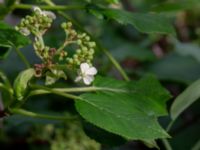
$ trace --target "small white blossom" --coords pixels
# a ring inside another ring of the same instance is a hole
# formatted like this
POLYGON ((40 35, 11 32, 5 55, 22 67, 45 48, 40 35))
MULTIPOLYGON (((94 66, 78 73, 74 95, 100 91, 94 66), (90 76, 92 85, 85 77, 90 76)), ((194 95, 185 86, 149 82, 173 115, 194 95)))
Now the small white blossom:
POLYGON ((56 16, 53 12, 49 11, 42 11, 42 14, 45 16, 47 16, 52 19, 56 19, 56 16))
POLYGON ((39 12, 41 15, 42 11, 39 7, 35 6, 33 6, 33 11, 35 12, 39 12))
POLYGON ((52 19, 56 19, 56 16, 53 12, 49 11, 42 11, 39 7, 35 6, 33 7, 33 11, 38 12, 40 13, 38 14, 42 14, 40 15, 46 16, 52 19))
POLYGON ((30 31, 26 28, 22 28, 18 31, 21 33, 25 36, 26 36, 30 35, 30 31))
POLYGON ((76 77, 75 82, 79 82, 77 81, 83 80, 83 81, 86 85, 90 85, 94 79, 94 75, 98 74, 97 73, 97 69, 94 67, 90 67, 88 63, 82 63, 80 66, 80 72, 78 77, 76 77))

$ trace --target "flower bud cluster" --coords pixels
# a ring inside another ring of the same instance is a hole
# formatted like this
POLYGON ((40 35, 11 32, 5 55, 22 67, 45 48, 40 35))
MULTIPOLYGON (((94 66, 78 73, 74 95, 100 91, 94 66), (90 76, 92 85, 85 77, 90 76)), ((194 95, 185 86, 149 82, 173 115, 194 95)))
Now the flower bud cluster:
POLYGON ((90 36, 89 36, 85 33, 78 33, 73 29, 72 28, 72 23, 70 22, 66 23, 64 23, 61 25, 62 27, 65 31, 67 39, 68 44, 72 43, 77 45, 77 48, 75 52, 72 57, 67 57, 66 59, 69 65, 72 66, 80 66, 81 63, 85 63, 91 64, 94 55, 96 44, 95 42, 91 41, 90 36))
POLYGON ((20 23, 16 28, 16 30, 17 30, 26 36, 27 36, 31 33, 35 35, 39 34, 37 33, 44 34, 47 29, 50 28, 51 25, 53 21, 54 18, 55 20, 55 16, 52 12, 46 11, 41 11, 40 8, 36 7, 35 6, 33 15, 29 15, 22 19, 20 23))
POLYGON ((90 40, 90 38, 87 34, 83 33, 84 34, 79 34, 78 37, 77 43, 79 47, 76 51, 74 55, 73 56, 73 63, 76 65, 80 65, 80 64, 85 62, 89 64, 93 63, 92 62, 95 51, 94 49, 96 45, 96 43, 90 40))

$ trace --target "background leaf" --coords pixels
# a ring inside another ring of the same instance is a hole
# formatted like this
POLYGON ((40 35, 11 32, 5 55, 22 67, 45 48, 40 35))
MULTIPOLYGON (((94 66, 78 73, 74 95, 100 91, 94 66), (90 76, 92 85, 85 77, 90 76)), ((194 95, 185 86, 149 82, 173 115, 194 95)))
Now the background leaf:
POLYGON ((22 47, 30 43, 30 40, 26 37, 21 34, 17 31, 8 25, 2 22, 0 22, 0 45, 8 46, 13 47, 22 47))
POLYGON ((78 111, 85 119, 94 124, 106 130, 111 132, 122 136, 128 139, 151 140, 159 138, 164 138, 169 137, 168 135, 162 128, 158 123, 156 117, 166 114, 165 105, 162 104, 170 97, 168 91, 164 90, 155 78, 150 76, 137 82, 131 82, 129 83, 112 79, 104 78, 99 77, 95 82, 94 85, 100 87, 105 87, 114 90, 118 90, 118 92, 108 92, 110 91, 102 92, 85 94, 81 95, 81 100, 76 100, 76 107, 78 111), (152 96, 155 91, 159 90, 160 95, 156 97, 152 96), (136 84, 133 87, 132 84, 136 84))
POLYGON ((164 33, 171 34, 175 35, 175 31, 172 25, 166 17, 162 15, 150 13, 132 13, 124 10, 116 9, 112 9, 100 8, 96 6, 95 7, 91 6, 88 7, 89 11, 90 12, 99 18, 104 18, 99 16, 103 15, 105 18, 112 19, 122 24, 129 24, 133 26, 138 30, 144 33, 164 33))
POLYGON ((196 8, 198 8, 200 6, 199 4, 199 0, 182 0, 184 1, 174 2, 176 1, 172 2, 165 2, 157 5, 152 8, 153 11, 160 12, 168 12, 177 11, 190 10, 196 8))
POLYGON ((174 120, 186 109, 200 97, 200 80, 195 81, 193 84, 192 84, 182 93, 175 99, 171 107, 170 112, 172 119, 174 120))
POLYGON ((170 53, 163 58, 152 64, 151 63, 147 70, 152 73, 157 75, 160 79, 170 81, 175 81, 180 82, 185 84, 189 84, 198 79, 200 75, 200 69, 199 62, 192 58, 193 57, 185 56, 181 56, 178 54, 173 52, 171 53, 170 53))

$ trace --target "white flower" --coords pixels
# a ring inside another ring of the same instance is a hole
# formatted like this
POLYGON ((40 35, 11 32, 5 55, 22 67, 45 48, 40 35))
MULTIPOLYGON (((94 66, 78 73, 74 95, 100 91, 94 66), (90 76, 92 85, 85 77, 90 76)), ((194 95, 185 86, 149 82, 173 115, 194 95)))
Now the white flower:
POLYGON ((80 72, 78 77, 76 77, 75 82, 77 82, 81 80, 83 80, 83 81, 86 85, 90 85, 94 79, 94 75, 98 74, 97 73, 97 71, 95 67, 90 67, 88 63, 82 63, 80 66, 80 72))
POLYGON ((56 19, 56 16, 53 12, 49 11, 42 11, 39 7, 35 6, 33 7, 33 11, 38 12, 40 13, 38 14, 42 14, 40 15, 46 16, 52 19, 56 19))

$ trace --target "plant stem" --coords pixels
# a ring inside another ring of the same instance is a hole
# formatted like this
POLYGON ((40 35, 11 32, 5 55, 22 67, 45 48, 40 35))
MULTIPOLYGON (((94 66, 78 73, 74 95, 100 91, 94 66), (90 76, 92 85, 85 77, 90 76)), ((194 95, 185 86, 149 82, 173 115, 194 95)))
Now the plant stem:
MULTIPOLYGON (((120 65, 116 60, 106 48, 102 47, 98 40, 92 35, 87 31, 77 22, 65 13, 61 11, 58 11, 58 13, 68 20, 70 20, 74 25, 78 27, 80 31, 87 33, 96 43, 98 48, 104 52, 105 54, 109 59, 115 67, 126 81, 130 81, 129 77, 128 76, 121 66, 120 65)), ((42 0, 46 3, 51 6, 57 6, 52 2, 50 1, 52 0, 42 0)))
POLYGON ((172 150, 172 148, 167 139, 161 139, 162 142, 166 150, 172 150))
MULTIPOLYGON (((78 100, 82 99, 78 96, 71 94, 65 93, 61 91, 54 89, 48 88, 44 86, 38 85, 30 85, 30 87, 38 88, 44 90, 39 92, 42 92, 41 94, 51 93, 62 96, 68 98, 76 100, 80 99, 78 100)), ((29 97, 35 95, 40 95, 38 94, 34 94, 30 92, 31 93, 27 96, 29 97)), ((38 93, 38 92, 34 92, 37 93, 38 93)))
MULTIPOLYGON (((42 9, 49 10, 75 10, 79 9, 77 10, 83 9, 86 7, 82 5, 70 5, 66 6, 58 5, 54 6, 40 5, 36 5, 42 9)), ((33 7, 33 5, 25 4, 15 4, 13 7, 13 9, 32 9, 33 7)))
POLYGON ((193 146, 191 150, 199 150, 200 148, 200 140, 198 140, 194 146, 193 146))
POLYGON ((24 115, 24 116, 28 116, 34 118, 48 119, 51 120, 64 120, 62 121, 67 120, 74 120, 77 118, 75 117, 67 117, 53 116, 48 115, 44 114, 41 114, 29 111, 22 109, 10 109, 10 111, 9 109, 10 113, 24 115))
POLYGON ((171 127, 172 127, 174 122, 176 121, 174 120, 172 120, 168 125, 166 129, 166 131, 170 131, 171 127))
POLYGON ((102 49, 102 50, 112 63, 122 76, 126 81, 130 81, 130 80, 127 74, 126 73, 117 61, 107 49, 103 48, 102 49))
POLYGON ((15 50, 17 54, 24 63, 28 69, 29 68, 31 67, 31 66, 27 59, 26 58, 19 49, 20 48, 15 48, 15 50))
POLYGON ((39 85, 30 85, 30 87, 37 89, 39 90, 35 90, 31 92, 30 92, 29 96, 38 95, 44 94, 48 94, 52 92, 51 91, 54 91, 54 93, 57 92, 63 93, 64 94, 69 93, 73 93, 88 92, 101 91, 105 91, 118 92, 116 93, 120 92, 122 93, 122 92, 124 93, 129 92, 131 91, 128 91, 121 89, 108 88, 104 87, 94 87, 96 86, 85 87, 69 88, 55 88, 51 89, 51 90, 50 92, 50 90, 49 87, 47 91, 46 88, 46 87, 39 85))

